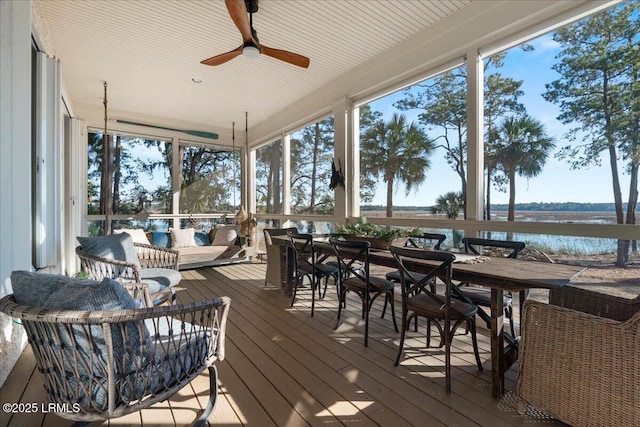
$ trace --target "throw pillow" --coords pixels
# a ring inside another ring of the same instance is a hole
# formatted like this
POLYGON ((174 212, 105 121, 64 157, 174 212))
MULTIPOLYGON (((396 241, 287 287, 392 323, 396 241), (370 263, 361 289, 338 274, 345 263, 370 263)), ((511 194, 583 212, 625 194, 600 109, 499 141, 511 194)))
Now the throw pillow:
POLYGON ((238 226, 234 225, 227 225, 217 228, 216 230, 214 238, 211 244, 213 246, 234 246, 238 236, 238 226))
POLYGON ((144 230, 142 229, 131 229, 123 228, 121 229, 113 230, 113 234, 126 233, 131 236, 134 243, 140 243, 149 245, 150 242, 144 230))
POLYGON ((167 231, 168 232, 160 231, 154 231, 150 233, 151 235, 151 240, 153 245, 158 246, 169 248, 171 247, 171 234, 167 231))
POLYGON ((43 307, 47 309, 66 310, 79 310, 83 311, 133 309, 138 308, 138 305, 128 292, 115 280, 105 278, 101 282, 88 279, 77 279, 54 274, 36 273, 25 271, 14 271, 11 275, 11 281, 15 299, 20 304, 43 307))
POLYGON ((209 237, 208 233, 204 232, 195 232, 194 238, 197 246, 208 246, 210 243, 209 237))
POLYGON ((126 233, 119 233, 106 236, 88 237, 77 237, 83 251, 91 255, 104 258, 123 261, 134 264, 140 268, 140 263, 134 246, 132 237, 126 233))
POLYGON ((196 247, 195 236, 195 228, 175 229, 171 228, 170 231, 172 243, 171 247, 175 249, 179 248, 192 247, 196 247))
MULTIPOLYGON (((14 271, 11 275, 11 283, 16 303, 55 310, 101 311, 108 310, 136 309, 139 305, 117 281, 106 278, 101 281, 75 279, 53 274, 35 273, 24 271, 14 271)), ((58 334, 60 350, 68 353, 65 359, 70 363, 78 358, 82 359, 74 367, 64 366, 71 373, 76 369, 81 377, 106 377, 104 370, 106 365, 107 351, 102 325, 92 325, 88 327, 80 325, 67 326, 61 322, 58 327, 58 334)), ((121 325, 114 323, 111 327, 113 351, 116 356, 116 371, 123 373, 130 372, 146 360, 146 350, 151 343, 150 337, 143 321, 131 321, 121 325)))

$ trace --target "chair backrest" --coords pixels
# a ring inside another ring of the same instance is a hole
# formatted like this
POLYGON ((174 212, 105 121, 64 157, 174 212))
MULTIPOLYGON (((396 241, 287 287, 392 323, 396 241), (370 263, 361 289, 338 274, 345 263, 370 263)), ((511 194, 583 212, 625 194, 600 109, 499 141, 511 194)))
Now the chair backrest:
POLYGON ((328 241, 332 247, 337 258, 339 271, 339 278, 344 279, 351 277, 357 277, 368 285, 369 281, 370 250, 371 246, 370 242, 366 241, 349 241, 331 237, 328 241))
POLYGON ((426 250, 414 248, 391 246, 390 250, 397 264, 401 280, 402 297, 403 303, 410 297, 417 294, 423 294, 427 295, 439 304, 445 304, 450 307, 451 281, 451 272, 452 264, 455 259, 455 255, 447 252, 426 250), (432 269, 426 273, 421 269, 421 276, 415 275, 411 268, 411 261, 420 260, 435 261, 439 264, 434 265, 432 269), (435 278, 439 278, 444 282, 446 287, 444 297, 436 294, 432 291, 431 283, 435 278))
POLYGON ((81 251, 91 256, 127 262, 135 265, 139 268, 141 268, 137 253, 134 244, 132 237, 126 233, 115 234, 103 236, 78 236, 77 239, 81 246, 81 251))
POLYGON ((298 233, 297 228, 293 227, 283 228, 278 229, 272 228, 267 228, 263 229, 265 240, 265 245, 269 246, 273 244, 271 237, 274 236, 285 236, 294 233, 298 233))
POLYGON ((516 259, 520 251, 526 246, 524 242, 477 238, 465 237, 462 241, 464 245, 465 253, 472 253, 478 255, 483 255, 483 247, 491 247, 509 250, 502 257, 516 259))
POLYGON ((408 239, 405 246, 410 247, 420 248, 424 248, 426 244, 432 246, 433 250, 440 250, 442 244, 446 238, 446 234, 433 233, 429 233, 425 232, 420 236, 413 236, 408 239))
POLYGON ((317 256, 312 235, 304 233, 291 233, 289 234, 291 246, 295 255, 296 265, 299 267, 305 264, 315 269, 315 265, 317 256))

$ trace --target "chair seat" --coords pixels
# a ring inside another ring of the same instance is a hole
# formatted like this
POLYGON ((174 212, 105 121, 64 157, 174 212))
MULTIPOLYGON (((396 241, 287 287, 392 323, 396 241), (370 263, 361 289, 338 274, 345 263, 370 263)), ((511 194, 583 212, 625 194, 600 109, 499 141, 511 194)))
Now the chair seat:
MULTIPOLYGON (((369 279, 370 284, 376 289, 371 289, 372 292, 385 291, 394 290, 394 283, 383 278, 374 276, 370 276, 369 279)), ((364 281, 357 277, 351 277, 345 280, 341 283, 347 288, 362 290, 366 289, 366 285, 364 281)))
MULTIPOLYGON (((428 317, 445 318, 444 304, 436 301, 428 295, 422 294, 418 295, 407 299, 407 309, 428 317)), ((450 318, 455 321, 467 319, 474 316, 477 311, 477 307, 473 305, 451 298, 451 311, 450 318)))
MULTIPOLYGON (((338 269, 337 265, 329 265, 322 263, 317 263, 315 266, 315 274, 322 277, 327 276, 334 275, 338 273, 338 269)), ((298 268, 308 274, 313 274, 313 266, 308 263, 302 263, 298 268)))
MULTIPOLYGON (((468 297, 474 304, 479 305, 486 307, 491 307, 491 293, 490 289, 466 286, 462 287, 462 286, 458 288, 462 294, 468 297)), ((510 295, 504 294, 503 301, 503 308, 510 306, 512 302, 512 298, 510 295)))
POLYGON ((140 270, 140 279, 142 283, 147 283, 150 293, 154 293, 162 291, 169 287, 174 286, 181 282, 182 277, 179 271, 171 269, 159 268, 146 268, 140 270))

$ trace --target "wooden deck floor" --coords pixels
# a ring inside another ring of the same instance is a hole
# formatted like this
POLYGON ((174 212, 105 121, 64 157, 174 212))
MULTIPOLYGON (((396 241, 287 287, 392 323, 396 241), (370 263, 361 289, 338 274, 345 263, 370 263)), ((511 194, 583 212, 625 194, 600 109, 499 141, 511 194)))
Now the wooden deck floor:
MULTIPOLYGON (((289 300, 272 287, 264 287, 265 264, 249 263, 221 267, 184 271, 179 300, 187 301, 225 295, 232 299, 227 336, 227 360, 218 363, 221 391, 216 409, 210 420, 211 425, 241 426, 370 425, 395 426, 563 426, 559 422, 531 412, 523 416, 517 414, 514 394, 516 373, 512 368, 507 377, 507 395, 500 402, 491 398, 489 339, 486 330, 479 330, 479 345, 485 371, 478 374, 473 357, 470 335, 456 335, 452 352, 452 395, 445 394, 443 350, 435 348, 423 352, 424 331, 410 334, 405 346, 406 354, 399 367, 393 367, 399 336, 393 329, 390 316, 380 319, 381 300, 372 316, 369 347, 363 345, 363 322, 359 316, 359 305, 353 296, 339 328, 335 331, 336 301, 335 291, 329 290, 326 299, 316 303, 316 316, 310 317, 310 292, 302 292, 293 309, 289 300)), ((135 414, 107 422, 89 425, 139 425, 150 426, 189 425, 196 419, 208 396, 208 376, 205 372, 171 399, 135 414)), ((42 380, 35 370, 32 355, 28 346, 0 391, 1 402, 45 402, 42 380)), ((0 412, 0 426, 62 426, 72 424, 52 414, 40 412, 10 416, 0 412)))

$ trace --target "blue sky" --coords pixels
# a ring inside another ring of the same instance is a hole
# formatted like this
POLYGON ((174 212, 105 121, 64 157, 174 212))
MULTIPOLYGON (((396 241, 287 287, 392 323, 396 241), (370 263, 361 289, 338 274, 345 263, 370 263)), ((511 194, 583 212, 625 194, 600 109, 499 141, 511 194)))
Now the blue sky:
MULTIPOLYGON (((547 160, 547 164, 541 174, 529 180, 520 177, 516 177, 516 202, 613 202, 612 181, 608 158, 603 156, 601 166, 587 169, 572 170, 566 161, 556 159, 552 154, 547 160)), ((565 126, 556 119, 559 113, 558 107, 544 100, 541 94, 545 92, 545 84, 557 79, 559 75, 551 69, 559 49, 550 34, 528 42, 536 48, 531 52, 524 52, 518 46, 509 50, 503 66, 500 70, 502 75, 523 81, 522 89, 525 93, 520 99, 529 114, 544 123, 547 133, 556 139, 556 152, 561 146, 568 145, 563 135, 571 126, 565 126)), ((444 158, 444 150, 436 150, 431 158, 432 167, 427 176, 426 182, 416 191, 405 196, 404 187, 398 187, 393 198, 395 206, 409 205, 428 206, 433 204, 439 195, 447 192, 460 190, 460 179, 444 158)), ((392 114, 397 111, 393 106, 394 102, 403 97, 401 91, 369 103, 372 109, 382 112, 384 120, 389 120, 392 114)), ((386 205, 386 186, 381 182, 372 204, 386 205)), ((508 203, 508 193, 492 190, 492 203, 508 203)), ((624 174, 620 175, 624 201, 628 198, 629 175, 624 174)), ((404 111, 410 120, 417 120, 418 111, 404 111)))

